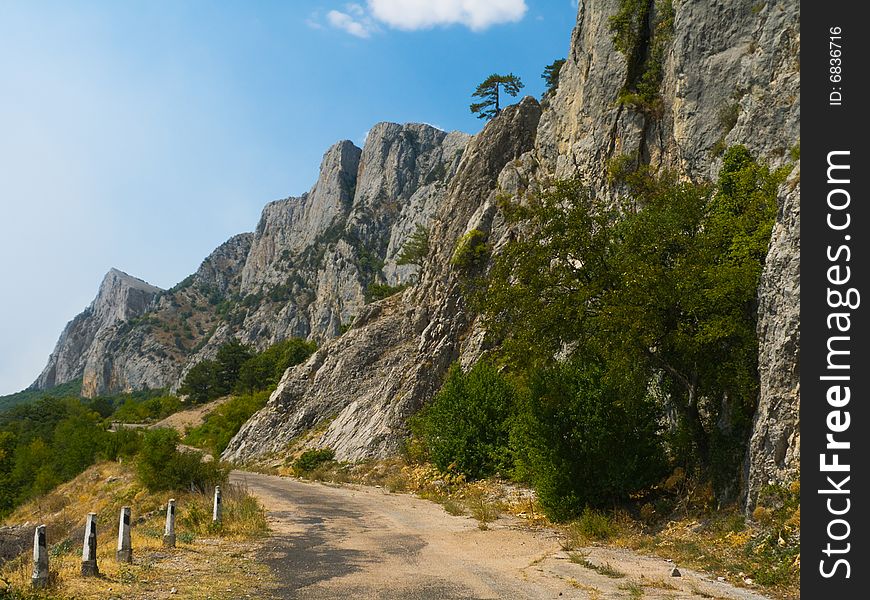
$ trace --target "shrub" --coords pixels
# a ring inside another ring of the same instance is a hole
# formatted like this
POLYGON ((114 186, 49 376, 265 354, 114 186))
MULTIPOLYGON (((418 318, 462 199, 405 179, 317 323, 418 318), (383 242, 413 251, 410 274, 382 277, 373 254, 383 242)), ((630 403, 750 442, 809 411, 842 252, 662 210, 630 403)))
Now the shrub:
MULTIPOLYGON (((417 224, 415 230, 409 237, 400 251, 396 263, 398 265, 413 265, 421 267, 429 251, 429 232, 427 228, 421 224, 417 224)), ((443 173, 443 164, 440 165, 443 173)), ((443 174, 439 178, 443 178, 443 174)))
POLYGON ((229 468, 215 461, 211 462, 203 462, 197 452, 180 452, 177 447, 179 437, 176 431, 168 429, 154 429, 146 432, 143 437, 141 450, 137 462, 137 473, 141 482, 151 491, 165 490, 206 489, 222 483, 226 480, 229 468))
POLYGON ((141 433, 134 429, 121 428, 117 431, 108 435, 104 447, 103 454, 106 459, 113 461, 123 457, 130 457, 134 456, 140 451, 142 439, 141 433))
POLYGON ((642 380, 613 382, 603 378, 603 370, 596 365, 574 362, 540 370, 532 374, 528 393, 525 397, 511 435, 518 475, 531 481, 535 486, 542 509, 549 518, 560 521, 580 515, 586 506, 600 506, 616 500, 623 500, 655 483, 662 475, 666 462, 659 432, 659 411, 647 395, 642 380))
POLYGON ((185 437, 185 442, 191 445, 210 450, 216 458, 224 451, 232 438, 241 428, 244 423, 257 411, 265 405, 269 397, 269 391, 264 391, 254 394, 235 397, 222 404, 207 416, 201 425, 190 430, 185 437))
POLYGON ((396 294, 404 290, 408 287, 407 284, 403 285, 393 286, 386 284, 371 283, 366 289, 366 301, 371 302, 378 301, 396 294))
POLYGON ((477 229, 473 229, 461 237, 458 242, 450 263, 458 268, 468 269, 478 265, 485 261, 488 255, 488 249, 486 243, 487 235, 482 231, 477 229))
POLYGON ((275 387, 287 368, 304 362, 316 349, 316 343, 297 338, 291 338, 277 343, 260 353, 246 360, 240 367, 237 381, 234 386, 235 392, 250 394, 257 391, 271 389, 275 387))
POLYGON ((443 386, 431 403, 411 420, 412 432, 420 438, 432 462, 443 471, 454 470, 475 478, 508 471, 511 463, 508 446, 511 414, 515 392, 510 382, 492 365, 483 361, 477 363, 466 375, 457 364, 452 366, 443 386))
POLYGON ((294 472, 298 475, 303 475, 311 472, 334 459, 335 454, 333 450, 328 448, 312 449, 304 451, 293 463, 294 472))

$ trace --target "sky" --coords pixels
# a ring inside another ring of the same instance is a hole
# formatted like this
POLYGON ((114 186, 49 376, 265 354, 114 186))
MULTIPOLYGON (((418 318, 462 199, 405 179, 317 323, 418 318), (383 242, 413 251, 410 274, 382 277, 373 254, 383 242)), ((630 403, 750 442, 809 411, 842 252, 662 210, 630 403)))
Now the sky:
POLYGON ((514 72, 527 84, 522 94, 540 96, 544 85, 540 75, 546 65, 566 55, 577 9, 575 0, 358 0, 357 4, 328 0, 260 1, 134 0, 122 2, 0 0, 0 395, 26 388, 42 370, 64 325, 91 302, 106 271, 114 267, 166 289, 193 272, 213 249, 233 235, 254 229, 266 202, 306 192, 314 183, 322 154, 335 142, 347 138, 361 146, 370 127, 380 121, 429 123, 445 130, 479 131, 483 123, 468 111, 472 90, 491 73, 514 72))

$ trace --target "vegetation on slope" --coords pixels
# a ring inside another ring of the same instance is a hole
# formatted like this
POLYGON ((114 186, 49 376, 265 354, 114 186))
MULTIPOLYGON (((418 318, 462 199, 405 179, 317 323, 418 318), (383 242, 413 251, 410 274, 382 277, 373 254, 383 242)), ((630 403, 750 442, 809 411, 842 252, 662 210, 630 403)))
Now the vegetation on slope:
POLYGON ((220 347, 214 360, 204 360, 190 369, 179 390, 191 403, 203 403, 232 393, 249 394, 275 387, 286 369, 306 360, 316 349, 316 343, 297 338, 291 338, 278 343, 259 353, 235 339, 231 340, 220 347))
POLYGON ((68 397, 80 397, 82 380, 78 379, 54 387, 47 390, 25 390, 4 396, 0 396, 0 413, 16 406, 32 403, 44 397, 55 397, 59 398, 68 397))
POLYGON ((220 528, 213 526, 211 518, 212 491, 194 492, 179 490, 151 492, 136 476, 132 463, 100 462, 48 494, 22 505, 5 520, 8 524, 46 523, 53 585, 42 593, 30 593, 31 556, 29 552, 0 567, 0 598, 21 600, 113 597, 132 598, 166 595, 175 587, 179 596, 193 598, 237 598, 249 594, 267 593, 272 584, 269 569, 256 561, 256 538, 268 529, 263 508, 242 488, 232 485, 222 487, 223 517, 220 528), (101 578, 80 578, 81 552, 81 532, 85 514, 96 511, 98 523, 97 555, 101 578), (121 506, 132 506, 132 528, 133 564, 119 565, 115 560, 116 538, 114 529, 121 506), (166 500, 171 496, 176 499, 178 513, 176 522, 177 546, 173 551, 162 547, 166 500))

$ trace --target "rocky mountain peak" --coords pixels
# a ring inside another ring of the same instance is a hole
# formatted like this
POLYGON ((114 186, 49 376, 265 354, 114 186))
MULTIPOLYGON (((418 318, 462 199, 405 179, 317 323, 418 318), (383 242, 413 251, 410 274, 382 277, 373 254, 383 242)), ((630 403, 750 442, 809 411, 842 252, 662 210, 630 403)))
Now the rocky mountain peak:
POLYGON ((87 356, 100 334, 112 328, 118 323, 127 321, 143 314, 162 290, 113 267, 107 273, 102 280, 97 296, 87 308, 66 325, 44 370, 29 389, 45 389, 83 377, 87 356))

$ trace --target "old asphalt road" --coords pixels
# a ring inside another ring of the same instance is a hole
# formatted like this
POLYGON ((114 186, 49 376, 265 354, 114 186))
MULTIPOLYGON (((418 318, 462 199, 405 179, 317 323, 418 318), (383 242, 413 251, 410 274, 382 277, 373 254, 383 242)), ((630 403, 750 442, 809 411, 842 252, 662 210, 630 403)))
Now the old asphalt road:
POLYGON ((276 598, 323 599, 393 599, 400 600, 597 598, 603 600, 637 597, 631 586, 641 586, 646 599, 714 597, 728 599, 759 600, 763 597, 683 569, 682 579, 669 578, 671 565, 663 560, 611 549, 589 549, 587 556, 592 562, 611 564, 627 575, 615 580, 568 560, 553 531, 528 531, 512 517, 503 517, 482 532, 473 518, 448 515, 440 505, 405 494, 391 494, 381 489, 358 486, 336 487, 286 478, 236 471, 231 474, 231 482, 243 485, 265 505, 273 533, 266 541, 263 560, 271 567, 279 582, 276 598))

